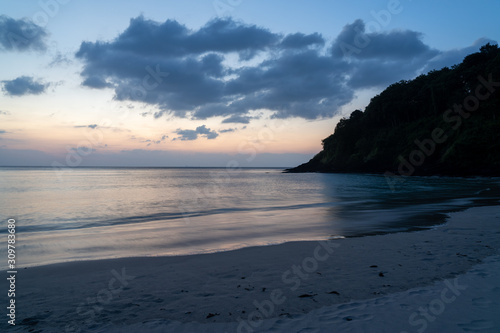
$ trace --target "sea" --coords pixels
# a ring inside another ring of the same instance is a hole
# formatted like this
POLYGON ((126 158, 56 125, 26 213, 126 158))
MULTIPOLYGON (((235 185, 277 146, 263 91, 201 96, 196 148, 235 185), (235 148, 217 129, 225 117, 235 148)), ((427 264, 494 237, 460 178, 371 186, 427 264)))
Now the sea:
POLYGON ((448 213, 463 210, 473 206, 496 205, 500 204, 500 178, 412 177, 397 178, 374 174, 283 173, 283 169, 246 168, 69 168, 64 170, 51 168, 24 168, 0 167, 0 238, 5 240, 1 251, 0 269, 7 269, 7 220, 15 219, 16 253, 16 267, 25 267, 72 261, 127 257, 188 255, 224 251, 253 246, 265 246, 294 241, 320 240, 399 232, 407 232, 438 227, 446 223, 448 213))

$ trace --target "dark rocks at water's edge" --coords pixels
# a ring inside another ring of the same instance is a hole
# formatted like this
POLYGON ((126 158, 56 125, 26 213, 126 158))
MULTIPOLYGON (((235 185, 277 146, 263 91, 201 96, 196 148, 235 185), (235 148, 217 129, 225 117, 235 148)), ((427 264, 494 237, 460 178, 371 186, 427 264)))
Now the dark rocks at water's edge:
POLYGON ((364 111, 357 110, 351 113, 350 117, 341 119, 332 135, 323 140, 323 150, 307 162, 285 172, 297 172, 379 173, 400 176, 423 175, 472 176, 500 176, 500 50, 497 45, 486 44, 476 53, 468 55, 461 64, 433 71, 409 81, 401 81, 391 85, 378 95, 374 97, 364 111))

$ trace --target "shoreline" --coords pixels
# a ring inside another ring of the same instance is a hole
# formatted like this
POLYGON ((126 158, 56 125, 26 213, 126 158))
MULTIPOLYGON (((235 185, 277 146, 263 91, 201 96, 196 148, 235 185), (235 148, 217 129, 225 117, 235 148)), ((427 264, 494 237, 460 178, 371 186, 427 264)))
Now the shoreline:
POLYGON ((124 258, 63 263, 19 269, 18 278, 18 329, 31 328, 58 331, 69 324, 87 331, 96 331, 106 324, 131 326, 160 319, 185 323, 195 322, 203 324, 232 325, 244 322, 253 323, 261 318, 268 320, 290 320, 328 306, 385 296, 432 284, 464 273, 487 258, 498 254, 500 247, 500 214, 496 206, 471 208, 465 211, 452 213, 445 224, 427 230, 313 242, 292 242, 276 245, 243 248, 231 251, 189 256, 124 258))
MULTIPOLYGON (((403 230, 366 232, 358 235, 333 235, 328 239, 321 237, 315 238, 299 239, 252 244, 246 244, 242 247, 238 245, 214 249, 209 249, 187 253, 171 252, 154 255, 143 255, 133 256, 129 255, 117 256, 107 256, 92 258, 75 258, 65 259, 61 261, 45 261, 42 263, 32 263, 17 265, 22 269, 40 267, 63 264, 125 259, 139 259, 152 258, 175 257, 184 257, 215 254, 240 250, 250 248, 256 248, 274 246, 278 246, 290 243, 303 243, 343 239, 353 239, 376 236, 381 236, 393 234, 410 233, 431 230, 446 225, 449 215, 454 213, 466 211, 473 208, 488 207, 493 208, 500 205, 497 199, 490 198, 486 199, 471 199, 475 202, 466 205, 424 213, 420 215, 413 216, 414 219, 423 219, 427 221, 434 220, 432 223, 407 226, 401 226, 403 230)), ((6 271, 8 266, 0 267, 0 271, 6 271)))
POLYGON ((496 169, 492 169, 488 171, 478 172, 453 172, 437 173, 433 171, 417 170, 412 175, 404 175, 398 174, 398 170, 390 170, 386 169, 376 170, 352 169, 352 168, 344 170, 336 170, 324 168, 308 168, 307 165, 310 162, 307 162, 297 166, 283 169, 282 173, 314 173, 337 174, 365 174, 382 175, 391 174, 387 177, 439 177, 462 178, 500 178, 500 175, 496 169))

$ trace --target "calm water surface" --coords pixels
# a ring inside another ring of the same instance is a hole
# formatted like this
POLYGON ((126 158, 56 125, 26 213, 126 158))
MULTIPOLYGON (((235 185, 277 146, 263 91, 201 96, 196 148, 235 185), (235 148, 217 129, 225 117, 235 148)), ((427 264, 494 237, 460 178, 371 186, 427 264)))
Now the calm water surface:
POLYGON ((285 174, 276 169, 245 169, 235 170, 200 168, 78 168, 62 174, 50 168, 0 168, 0 216, 3 227, 0 234, 7 234, 6 221, 10 218, 16 219, 17 233, 18 267, 77 260, 133 256, 174 255, 221 251, 249 246, 273 244, 299 240, 311 240, 413 230, 443 223, 445 217, 443 213, 476 205, 498 203, 500 198, 500 178, 473 178, 421 177, 409 178, 393 192, 383 175, 339 174, 285 174))

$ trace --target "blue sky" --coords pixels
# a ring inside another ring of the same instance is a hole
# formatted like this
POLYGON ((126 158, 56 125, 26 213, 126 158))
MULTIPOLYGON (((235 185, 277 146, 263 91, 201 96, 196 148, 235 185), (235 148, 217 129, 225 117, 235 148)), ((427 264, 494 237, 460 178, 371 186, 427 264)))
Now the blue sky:
POLYGON ((0 89, 0 165, 55 165, 68 167, 96 165, 153 166, 224 166, 236 163, 242 166, 292 166, 306 161, 321 149, 321 140, 331 134, 338 120, 356 109, 364 109, 371 98, 392 82, 412 78, 421 73, 460 62, 466 54, 477 51, 483 43, 499 41, 499 1, 300 1, 222 0, 198 1, 110 1, 43 0, 26 2, 4 1, 0 4, 0 89))

